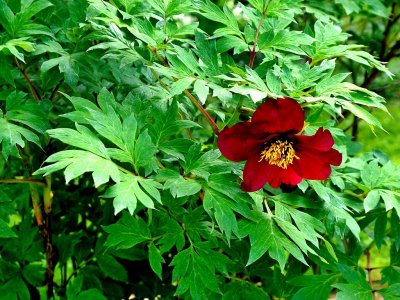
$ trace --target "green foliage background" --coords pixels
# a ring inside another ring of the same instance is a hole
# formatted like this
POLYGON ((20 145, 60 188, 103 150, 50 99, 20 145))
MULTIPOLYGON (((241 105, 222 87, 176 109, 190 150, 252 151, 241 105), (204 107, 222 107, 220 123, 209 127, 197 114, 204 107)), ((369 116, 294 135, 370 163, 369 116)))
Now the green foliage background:
POLYGON ((398 82, 400 9, 396 0, 275 0, 221 1, 199 0, 73 0, 0 0, 0 299, 127 299, 134 296, 139 299, 326 299, 332 294, 338 299, 372 299, 378 295, 397 300, 400 296, 400 183, 398 82), (256 108, 266 98, 290 97, 299 102, 306 112, 306 134, 311 135, 321 126, 330 130, 344 161, 326 181, 303 180, 291 193, 265 186, 261 191, 246 193, 240 189, 243 164, 230 162, 223 158, 216 145, 218 130, 249 119, 256 108))

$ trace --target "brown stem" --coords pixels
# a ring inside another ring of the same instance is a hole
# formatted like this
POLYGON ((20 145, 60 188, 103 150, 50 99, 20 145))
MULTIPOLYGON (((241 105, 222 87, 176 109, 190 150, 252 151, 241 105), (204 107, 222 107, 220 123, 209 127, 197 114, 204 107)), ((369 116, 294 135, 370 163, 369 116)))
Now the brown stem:
POLYGON ((41 99, 28 75, 26 72, 19 63, 17 59, 15 57, 15 62, 17 66, 17 67, 25 79, 28 84, 33 96, 35 100, 40 101, 41 99))
POLYGON ((379 92, 391 87, 395 86, 400 85, 400 81, 395 81, 397 82, 393 82, 389 84, 383 86, 377 87, 372 90, 375 92, 379 92))
POLYGON ((155 48, 150 45, 147 46, 150 51, 162 62, 164 66, 169 67, 169 65, 168 61, 159 54, 156 48, 155 48))
MULTIPOLYGON (((59 99, 62 95, 60 92, 58 95, 57 92, 54 96, 54 98, 53 102, 59 99)), ((71 91, 72 91, 72 88, 70 87, 66 89, 61 93, 67 94, 71 91)))
MULTIPOLYGON (((45 252, 46 258, 46 273, 45 277, 46 281, 46 289, 47 299, 54 299, 54 266, 53 261, 54 253, 52 245, 51 228, 51 214, 46 212, 47 208, 45 203, 45 207, 44 220, 43 218, 42 211, 40 205, 40 200, 39 193, 37 189, 37 185, 30 183, 30 189, 34 212, 35 218, 42 236, 43 238, 45 252)), ((46 193, 51 193, 51 189, 49 181, 47 179, 47 186, 43 189, 44 195, 44 199, 52 197, 52 194, 46 196, 46 193)))
POLYGON ((0 184, 3 183, 11 183, 9 184, 16 183, 27 183, 31 184, 33 183, 38 184, 43 186, 47 185, 42 181, 37 179, 27 178, 17 179, 19 178, 13 178, 11 179, 4 179, 0 180, 0 184))
POLYGON ((185 94, 192 102, 201 112, 206 118, 212 127, 214 131, 214 132, 217 136, 219 133, 219 129, 217 125, 214 120, 213 120, 209 114, 197 100, 186 88, 184 91, 185 94))
POLYGON ((42 230, 44 226, 41 208, 40 207, 40 200, 39 193, 35 184, 30 184, 30 191, 33 207, 35 218, 39 228, 42 232, 42 230))
POLYGON ((266 10, 268 6, 268 0, 265 3, 264 7, 256 32, 253 45, 253 48, 250 54, 250 59, 249 66, 252 70, 253 66, 255 57, 257 53, 257 51, 256 51, 259 34, 262 24, 263 20, 265 16, 266 10))
POLYGON ((44 245, 46 254, 46 290, 47 298, 50 299, 54 298, 54 263, 53 259, 55 254, 53 248, 52 244, 51 223, 51 215, 52 209, 51 205, 52 205, 53 194, 51 188, 51 175, 49 175, 45 177, 46 179, 46 185, 43 189, 43 201, 44 205, 45 227, 42 233, 44 241, 44 245))
POLYGON ((352 125, 352 138, 355 142, 357 140, 358 136, 359 119, 357 116, 354 116, 354 117, 352 125))
POLYGON ((52 92, 49 100, 52 102, 53 102, 57 93, 64 81, 64 79, 61 79, 59 83, 56 86, 52 92))
MULTIPOLYGON (((150 69, 152 73, 155 77, 157 80, 165 90, 169 92, 170 90, 168 86, 164 83, 157 73, 158 72, 155 72, 151 67, 150 69)), ((189 137, 189 139, 193 140, 192 134, 191 133, 190 128, 186 128, 186 131, 189 137)), ((180 115, 183 120, 183 117, 180 113, 180 115)))
POLYGON ((54 266, 53 261, 54 253, 52 245, 51 226, 51 215, 45 214, 45 228, 42 232, 45 247, 46 255, 46 277, 45 275, 46 283, 46 291, 47 299, 53 299, 54 297, 54 266))
MULTIPOLYGON (((400 18, 400 14, 394 17, 393 16, 395 12, 396 5, 394 2, 392 5, 392 12, 391 10, 392 17, 388 22, 386 26, 384 31, 383 36, 381 43, 381 47, 379 56, 379 60, 383 61, 388 62, 393 58, 397 55, 396 54, 400 47, 400 41, 396 41, 398 42, 390 49, 389 53, 386 54, 388 45, 387 46, 387 41, 391 30, 393 26, 400 18)), ((367 77, 362 85, 362 87, 367 88, 370 86, 379 74, 379 70, 375 68, 371 71, 371 74, 367 77)))
POLYGON ((368 281, 371 288, 373 288, 372 283, 372 277, 371 275, 372 271, 371 266, 371 257, 369 249, 366 249, 365 252, 367 262, 367 266, 366 268, 368 275, 368 281))
MULTIPOLYGON (((200 111, 206 118, 209 123, 212 127, 215 134, 218 135, 219 133, 219 129, 217 125, 206 110, 203 107, 197 99, 186 89, 183 91, 185 94, 200 111)), ((160 56, 156 49, 150 45, 148 45, 148 49, 150 49, 153 54, 157 56, 158 59, 162 62, 163 62, 164 66, 168 67, 170 66, 167 60, 160 56)), ((179 79, 174 78, 175 82, 179 79)))
MULTIPOLYGON (((397 41, 395 45, 391 48, 389 52, 385 55, 387 51, 387 43, 388 37, 393 26, 400 18, 400 14, 389 20, 383 34, 383 38, 381 42, 381 47, 379 56, 379 60, 383 61, 388 62, 397 55, 397 52, 400 48, 400 41, 397 41)), ((369 88, 379 75, 379 70, 375 67, 371 72, 369 76, 366 76, 364 81, 361 86, 364 88, 369 88)), ((357 140, 358 135, 358 131, 359 117, 354 116, 352 127, 352 132, 353 140, 357 140)), ((396 5, 397 4, 393 3, 392 8, 392 17, 395 12, 396 5)))
MULTIPOLYGON (((46 283, 46 291, 47 299, 54 299, 54 266, 53 261, 54 253, 52 245, 51 228, 51 205, 53 194, 51 190, 51 178, 50 175, 45 177, 46 183, 31 178, 25 179, 15 179, 11 181, 14 183, 29 182, 30 191, 34 213, 37 224, 43 238, 46 260, 46 273, 45 277, 46 283), (44 210, 42 211, 38 189, 38 183, 41 183, 43 187, 43 196, 44 210)), ((32 174, 32 169, 29 163, 29 159, 22 153, 22 149, 18 148, 25 168, 30 177, 32 174)), ((27 147, 23 150, 29 155, 29 148, 27 147)))

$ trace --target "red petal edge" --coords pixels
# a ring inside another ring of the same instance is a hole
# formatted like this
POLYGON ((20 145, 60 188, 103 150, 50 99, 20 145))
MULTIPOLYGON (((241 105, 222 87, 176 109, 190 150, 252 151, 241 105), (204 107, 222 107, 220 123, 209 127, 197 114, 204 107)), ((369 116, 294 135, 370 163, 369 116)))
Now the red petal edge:
POLYGON ((267 182, 272 188, 277 188, 283 183, 290 185, 296 185, 301 182, 302 178, 298 175, 296 173, 292 167, 290 166, 286 169, 281 168, 274 165, 270 165, 267 161, 263 160, 264 161, 259 162, 260 157, 255 154, 253 154, 246 163, 243 174, 243 182, 241 186, 242 190, 249 192, 257 191, 263 187, 267 182))
POLYGON ((218 147, 223 155, 228 159, 237 162, 242 161, 248 159, 250 154, 260 147, 263 143, 262 137, 262 133, 256 128, 252 122, 243 122, 235 124, 232 128, 224 128, 220 133, 218 137, 218 147))
POLYGON ((297 136, 295 141, 296 155, 300 158, 294 161, 293 167, 297 174, 306 179, 315 180, 325 180, 331 175, 331 165, 338 166, 341 164, 342 156, 338 151, 332 148, 334 142, 331 133, 327 130, 320 128, 314 136, 297 136))
POLYGON ((252 117, 252 122, 257 123, 257 125, 263 132, 274 133, 298 133, 303 129, 304 123, 304 112, 299 103, 291 98, 281 98, 276 100, 272 99, 269 99, 258 107, 252 117))

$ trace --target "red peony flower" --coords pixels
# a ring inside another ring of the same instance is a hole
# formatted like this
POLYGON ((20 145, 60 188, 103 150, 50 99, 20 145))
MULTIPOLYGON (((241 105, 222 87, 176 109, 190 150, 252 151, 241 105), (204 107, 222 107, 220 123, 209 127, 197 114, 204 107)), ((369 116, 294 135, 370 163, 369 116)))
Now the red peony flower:
POLYGON ((314 136, 300 135, 304 125, 304 112, 298 102, 289 98, 277 99, 269 99, 258 107, 254 113, 251 121, 238 123, 231 127, 222 130, 218 138, 218 146, 221 152, 227 159, 237 162, 247 160, 244 168, 242 189, 249 192, 258 190, 268 182, 271 187, 276 188, 284 184, 294 186, 300 183, 302 179, 321 180, 327 179, 331 173, 331 165, 339 166, 342 159, 341 153, 332 148, 334 142, 330 132, 320 127, 314 136))

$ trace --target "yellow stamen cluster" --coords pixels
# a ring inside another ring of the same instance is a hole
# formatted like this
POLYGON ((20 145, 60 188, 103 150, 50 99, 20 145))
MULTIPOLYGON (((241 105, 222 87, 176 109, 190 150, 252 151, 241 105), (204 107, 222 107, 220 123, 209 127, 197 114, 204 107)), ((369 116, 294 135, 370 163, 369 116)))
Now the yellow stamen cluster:
POLYGON ((292 164, 294 159, 299 159, 299 157, 295 155, 295 151, 292 145, 292 142, 277 140, 269 145, 269 146, 262 151, 260 155, 261 157, 259 161, 260 163, 264 159, 272 165, 276 165, 281 168, 287 169, 288 165, 292 164))

